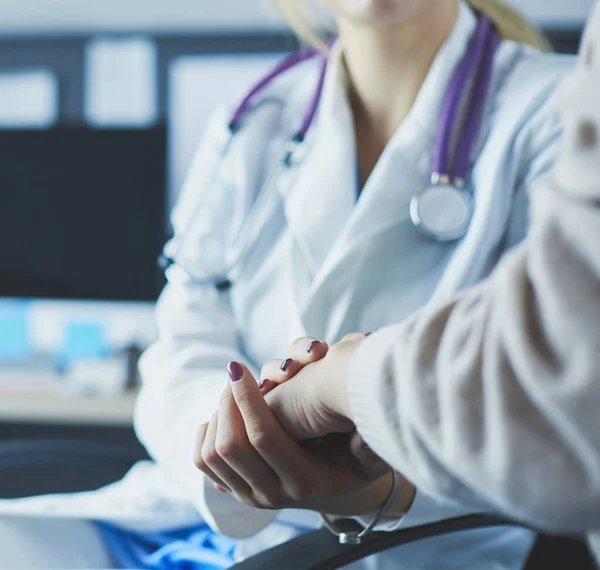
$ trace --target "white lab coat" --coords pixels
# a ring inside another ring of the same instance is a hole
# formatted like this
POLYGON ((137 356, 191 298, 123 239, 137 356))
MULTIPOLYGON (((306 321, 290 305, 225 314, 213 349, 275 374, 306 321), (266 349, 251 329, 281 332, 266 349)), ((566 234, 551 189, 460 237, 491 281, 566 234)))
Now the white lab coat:
MULTIPOLYGON (((438 244, 421 237, 409 221, 408 206, 411 195, 429 183, 436 125, 445 89, 475 27, 474 14, 463 4, 452 36, 439 52, 411 112, 388 145, 356 203, 356 159, 352 118, 344 92, 339 58, 329 68, 318 115, 293 168, 280 173, 257 202, 257 194, 282 153, 285 142, 303 116, 317 79, 317 62, 303 63, 268 89, 221 161, 221 151, 228 111, 218 112, 207 132, 174 215, 175 234, 191 226, 179 260, 192 273, 218 269, 235 255, 235 241, 243 220, 252 219, 255 232, 242 230, 242 240, 252 236, 252 246, 232 275, 234 286, 227 292, 188 283, 183 271, 175 266, 158 305, 159 341, 146 352, 141 365, 144 385, 136 410, 136 431, 157 463, 137 465, 125 480, 96 493, 0 502, 0 514, 106 519, 128 527, 151 529, 177 527, 203 518, 220 531, 237 538, 251 537, 270 524, 277 514, 248 508, 212 488, 191 463, 196 428, 211 417, 227 379, 225 367, 230 360, 242 360, 257 369, 268 358, 285 355, 290 342, 304 333, 333 342, 349 331, 367 331, 398 322, 431 299, 443 299, 487 276, 502 253, 524 238, 528 226, 528 194, 532 184, 547 172, 557 152, 560 127, 552 92, 571 64, 571 58, 540 53, 512 42, 502 42, 496 57, 493 82, 472 174, 476 208, 468 233, 458 244, 438 244)), ((438 539, 379 556, 377 568, 494 568, 518 568, 532 538, 525 530, 480 530, 438 539)), ((412 509, 399 525, 409 526, 457 515, 458 510, 419 493, 412 509)), ((295 530, 277 523, 255 537, 241 542, 243 554, 289 537, 295 530)), ((279 517, 305 527, 317 524, 315 514, 286 511, 279 517)))

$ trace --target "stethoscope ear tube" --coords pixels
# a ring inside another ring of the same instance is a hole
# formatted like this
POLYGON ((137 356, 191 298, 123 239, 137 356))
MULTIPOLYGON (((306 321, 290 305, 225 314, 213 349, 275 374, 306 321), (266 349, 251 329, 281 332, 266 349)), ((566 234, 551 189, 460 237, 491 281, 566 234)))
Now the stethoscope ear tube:
MULTIPOLYGON (((467 231, 473 211, 473 196, 463 181, 467 179, 471 166, 472 152, 482 125, 485 106, 491 83, 494 57, 500 39, 489 18, 482 16, 471 39, 466 53, 459 65, 448 88, 443 106, 435 144, 431 186, 413 195, 410 206, 410 216, 416 228, 430 239, 441 242, 450 242, 462 238, 467 231), (455 154, 449 152, 452 141, 458 141, 455 154), (463 120, 460 108, 467 110, 469 120, 463 120)), ((294 166, 294 157, 299 146, 303 144, 307 133, 314 121, 324 87, 328 57, 316 50, 306 50, 289 55, 253 87, 235 110, 227 126, 228 139, 221 156, 222 161, 236 135, 243 126, 243 118, 251 110, 253 99, 281 74, 309 59, 321 57, 318 81, 301 123, 288 140, 282 156, 259 193, 260 198, 273 184, 273 178, 284 168, 289 169, 294 166)), ((204 276, 195 275, 182 267, 180 258, 196 217, 194 210, 187 225, 158 259, 159 267, 169 274, 169 270, 175 263, 189 276, 190 282, 202 285, 210 284, 221 291, 229 289, 234 268, 231 264, 217 273, 204 276)), ((220 167, 217 163, 209 185, 216 185, 220 167)), ((233 264, 240 263, 242 255, 238 252, 233 257, 233 264)))
POLYGON ((472 166, 472 154, 482 125, 485 107, 491 85, 494 58, 499 42, 498 34, 487 17, 482 17, 472 38, 466 55, 463 59, 447 91, 436 140, 431 185, 413 195, 410 205, 410 217, 417 230, 429 239, 440 242, 452 242, 462 238, 467 233, 474 209, 473 194, 465 183, 472 166), (458 141, 455 155, 450 154, 450 142, 458 141), (461 120, 461 110, 468 115, 468 120, 461 120))

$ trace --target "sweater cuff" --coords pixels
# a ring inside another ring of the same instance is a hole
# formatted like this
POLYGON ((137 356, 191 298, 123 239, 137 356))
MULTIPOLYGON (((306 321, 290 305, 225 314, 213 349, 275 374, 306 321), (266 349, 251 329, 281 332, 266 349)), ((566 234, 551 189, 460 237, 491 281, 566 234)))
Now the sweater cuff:
POLYGON ((401 324, 382 329, 363 340, 353 355, 348 371, 347 382, 347 394, 353 421, 362 437, 372 450, 396 470, 403 473, 406 459, 402 455, 400 447, 394 442, 394 436, 397 432, 396 426, 390 425, 387 414, 390 398, 398 398, 398 381, 394 382, 391 371, 387 372, 391 365, 392 352, 396 357, 403 344, 402 339, 408 334, 405 326, 401 324))

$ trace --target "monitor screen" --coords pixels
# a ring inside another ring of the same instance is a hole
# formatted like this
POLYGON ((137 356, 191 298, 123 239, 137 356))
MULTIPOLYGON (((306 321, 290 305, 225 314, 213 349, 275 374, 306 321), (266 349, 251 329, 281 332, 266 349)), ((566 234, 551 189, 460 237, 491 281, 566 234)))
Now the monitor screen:
POLYGON ((165 239, 166 169, 166 130, 162 127, 134 130, 111 129, 101 130, 82 127, 61 128, 46 130, 0 130, 0 297, 27 297, 61 299, 124 300, 155 300, 164 282, 160 272, 155 261, 165 239))

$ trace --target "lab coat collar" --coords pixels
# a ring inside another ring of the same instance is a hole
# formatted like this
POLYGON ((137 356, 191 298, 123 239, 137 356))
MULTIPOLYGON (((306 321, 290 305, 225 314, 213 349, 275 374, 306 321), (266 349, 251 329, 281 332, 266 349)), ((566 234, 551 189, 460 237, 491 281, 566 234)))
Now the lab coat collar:
POLYGON ((340 244, 350 250, 396 223, 409 220, 409 204, 413 194, 423 189, 430 183, 434 149, 440 113, 448 86, 466 50, 477 23, 474 13, 468 6, 461 2, 457 22, 451 34, 438 52, 410 111, 387 145, 363 189, 361 197, 346 226, 340 244))
POLYGON ((476 17, 470 8, 461 2, 457 22, 451 34, 439 51, 411 110, 386 147, 357 201, 355 126, 346 91, 342 46, 335 45, 327 72, 317 123, 307 139, 308 151, 292 186, 284 196, 286 217, 297 249, 293 257, 295 264, 304 263, 302 280, 308 290, 296 292, 303 312, 309 310, 311 299, 344 259, 379 233, 395 224, 409 219, 408 204, 413 193, 419 191, 429 182, 435 137, 440 111, 448 85, 476 26, 476 17))
POLYGON ((326 75, 316 124, 309 130, 296 176, 292 186, 281 184, 280 188, 284 194, 285 211, 290 229, 296 239, 311 273, 314 278, 348 220, 356 202, 356 170, 355 143, 352 113, 346 97, 345 76, 341 47, 337 43, 332 49, 326 75))

